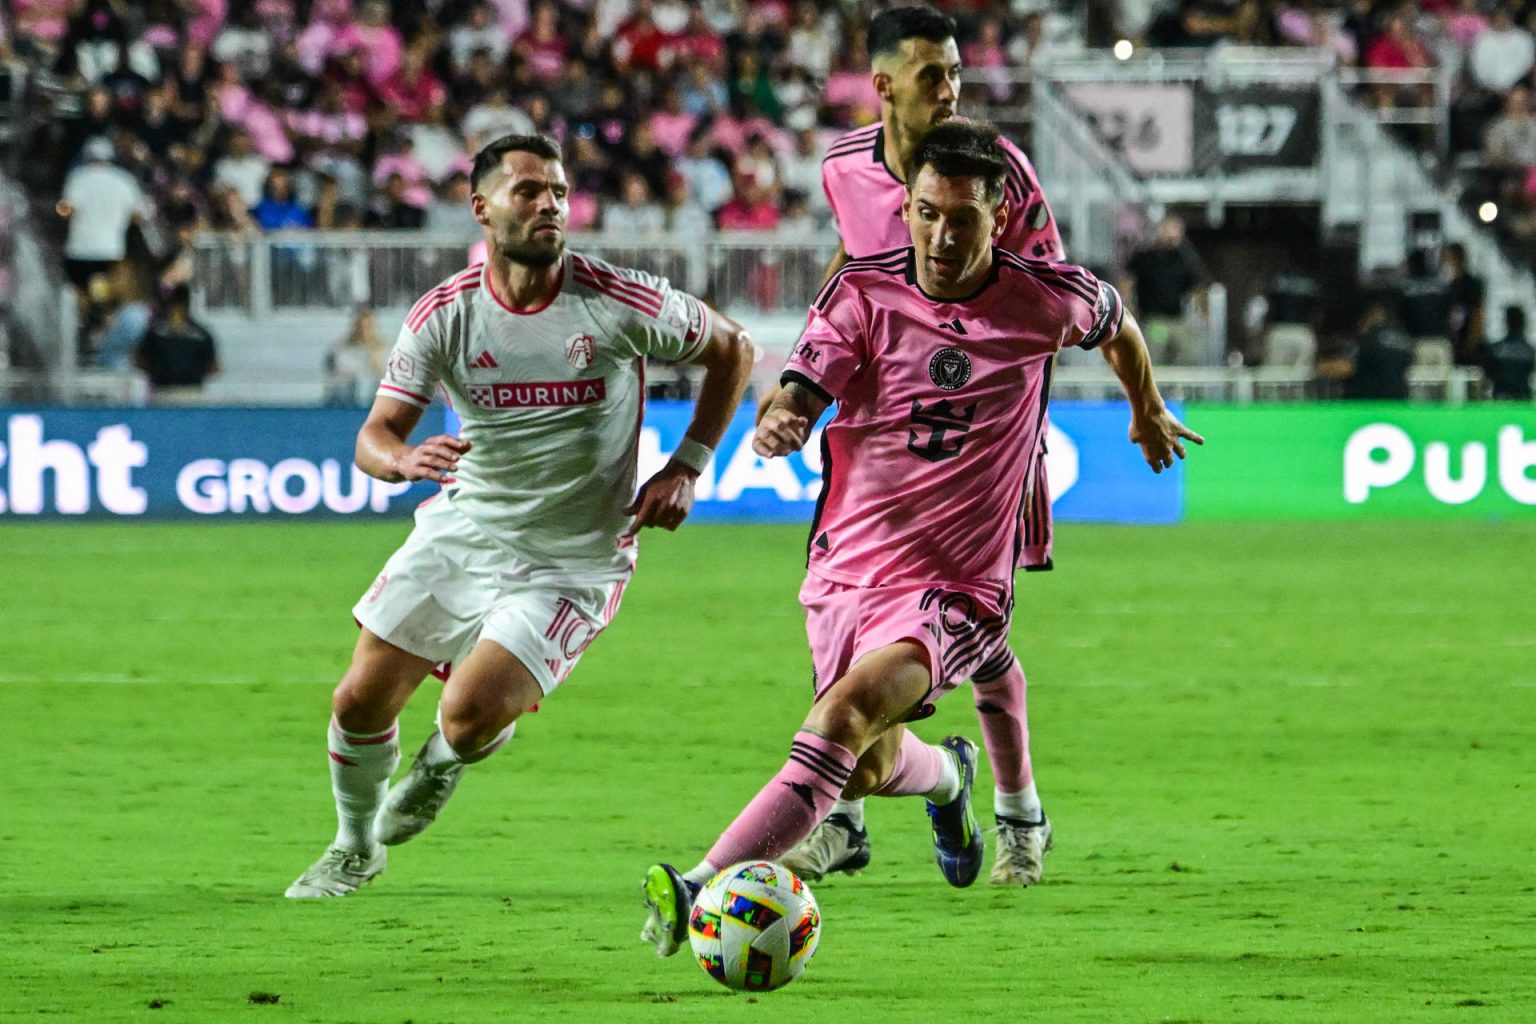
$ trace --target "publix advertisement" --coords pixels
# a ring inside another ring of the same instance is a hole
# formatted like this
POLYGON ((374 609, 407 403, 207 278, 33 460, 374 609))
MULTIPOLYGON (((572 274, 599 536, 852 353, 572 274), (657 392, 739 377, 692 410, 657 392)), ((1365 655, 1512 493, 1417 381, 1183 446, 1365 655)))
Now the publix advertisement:
MULTIPOLYGON (((1188 520, 1455 517, 1490 519, 1536 516, 1536 408, 1489 405, 1458 408, 1372 403, 1248 406, 1189 405, 1177 412, 1210 442, 1173 470, 1153 475, 1127 440, 1127 411, 1123 403, 1052 403, 1048 462, 1055 512, 1059 521, 1165 524, 1188 520)), ((401 517, 436 489, 430 485, 394 485, 371 479, 352 465, 351 452, 362 411, 322 409, 88 409, 0 408, 0 520, 401 517)), ((743 406, 697 486, 697 520, 808 522, 821 486, 818 444, 788 459, 762 460, 750 448, 752 410, 743 406)), ((691 411, 686 402, 649 404, 640 437, 641 478, 658 468, 683 436, 691 411)), ((420 438, 449 428, 435 406, 417 429, 420 438)))

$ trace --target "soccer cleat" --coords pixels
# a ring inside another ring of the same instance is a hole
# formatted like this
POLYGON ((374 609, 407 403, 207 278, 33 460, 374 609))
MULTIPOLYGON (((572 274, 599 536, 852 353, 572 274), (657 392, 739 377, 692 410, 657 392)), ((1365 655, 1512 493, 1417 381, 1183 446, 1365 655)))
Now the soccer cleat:
POLYGON ((425 763, 427 750, 432 741, 430 737, 417 754, 405 776, 390 789, 376 815, 373 827, 374 839, 385 845, 396 845, 406 842, 422 832, 434 821, 454 791, 466 765, 457 762, 439 766, 429 766, 425 763))
POLYGON ((978 828, 971 804, 971 796, 976 772, 978 747, 972 740, 952 735, 939 744, 957 759, 961 777, 961 792, 955 800, 941 806, 929 801, 926 808, 932 824, 936 862, 949 884, 955 887, 968 887, 978 877, 984 858, 985 844, 982 832, 978 828))
POLYGON ((387 862, 387 849, 377 845, 371 852, 350 851, 333 846, 285 891, 285 897, 293 899, 307 899, 347 896, 383 872, 387 862))
POLYGON ((1029 886, 1040 882, 1042 876, 1044 855, 1051 850, 1053 843, 1053 827, 1048 817, 1042 812, 1040 821, 1031 822, 1018 818, 997 816, 997 848, 995 861, 989 876, 989 884, 1029 886))
POLYGON ((819 882, 827 875, 836 872, 852 875, 861 872, 871 861, 871 845, 867 832, 861 828, 855 828, 846 814, 834 813, 818 825, 815 830, 780 859, 780 863, 806 881, 819 882))
POLYGON ((658 957, 669 957, 688 941, 688 921, 693 901, 700 887, 686 880, 671 864, 659 863, 648 869, 642 885, 642 898, 650 913, 640 935, 641 941, 653 944, 658 957))

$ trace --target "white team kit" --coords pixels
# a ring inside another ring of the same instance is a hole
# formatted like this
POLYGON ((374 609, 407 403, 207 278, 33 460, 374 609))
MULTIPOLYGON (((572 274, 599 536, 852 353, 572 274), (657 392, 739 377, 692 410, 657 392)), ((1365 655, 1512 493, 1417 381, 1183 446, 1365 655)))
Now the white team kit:
POLYGON ((643 413, 645 357, 689 362, 703 351, 712 329, 709 307, 659 278, 576 253, 565 254, 556 295, 536 310, 512 310, 491 291, 484 264, 473 265, 423 296, 407 316, 377 394, 425 409, 439 389, 461 420, 460 437, 473 445, 442 492, 418 509, 412 534, 354 608, 354 617, 375 635, 413 654, 439 662, 461 659, 483 634, 521 658, 547 695, 567 676, 584 650, 613 617, 637 555, 625 512, 636 491, 638 437, 643 413))

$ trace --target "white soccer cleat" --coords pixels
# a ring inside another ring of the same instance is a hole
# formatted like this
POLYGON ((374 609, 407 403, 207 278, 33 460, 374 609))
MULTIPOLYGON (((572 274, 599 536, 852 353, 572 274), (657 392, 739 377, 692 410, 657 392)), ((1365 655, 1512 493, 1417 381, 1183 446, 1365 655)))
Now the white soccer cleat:
POLYGON ((822 822, 804 839, 779 859, 781 864, 806 881, 819 882, 828 874, 840 872, 850 875, 858 874, 869 864, 871 857, 871 844, 865 829, 855 829, 846 814, 834 813, 822 822))
POLYGON ((1043 873, 1043 859, 1053 844, 1053 829, 1049 818, 1042 813, 1040 821, 1031 822, 1016 818, 998 817, 996 835, 996 858, 989 876, 989 884, 1028 886, 1039 883, 1043 873))
POLYGON ((307 899, 339 897, 348 895, 383 872, 387 862, 387 849, 377 845, 371 852, 347 851, 339 847, 332 847, 286 890, 285 897, 292 899, 307 899))
POLYGON ((385 845, 397 845, 414 838, 434 822, 456 787, 465 767, 461 762, 434 767, 426 765, 425 756, 431 741, 430 737, 418 753, 406 775, 390 789, 374 818, 373 833, 376 841, 385 845))

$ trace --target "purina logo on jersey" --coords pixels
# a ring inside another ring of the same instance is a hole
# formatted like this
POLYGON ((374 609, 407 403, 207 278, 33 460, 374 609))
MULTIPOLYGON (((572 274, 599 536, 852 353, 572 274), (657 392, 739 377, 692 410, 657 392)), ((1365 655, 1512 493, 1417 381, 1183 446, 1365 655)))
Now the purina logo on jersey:
POLYGON ((576 406, 603 402, 606 397, 605 378, 590 380, 547 382, 525 382, 470 385, 466 391, 472 404, 485 409, 503 409, 576 406))
POLYGON ((565 359, 573 367, 580 370, 589 368, 595 360, 595 339, 589 334, 575 334, 564 342, 565 359))
POLYGON ((937 386, 946 391, 959 390, 969 379, 972 372, 971 362, 966 354, 957 348, 945 348, 938 351, 932 358, 929 365, 930 378, 937 386))

